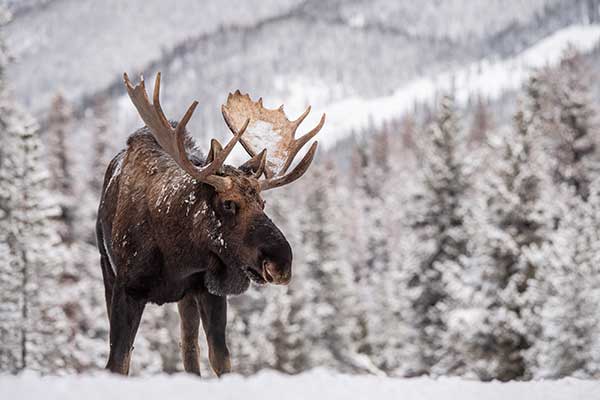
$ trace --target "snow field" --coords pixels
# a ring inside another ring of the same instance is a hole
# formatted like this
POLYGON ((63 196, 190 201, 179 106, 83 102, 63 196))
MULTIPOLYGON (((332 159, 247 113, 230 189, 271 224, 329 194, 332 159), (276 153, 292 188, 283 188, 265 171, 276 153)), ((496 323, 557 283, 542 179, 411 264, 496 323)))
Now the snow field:
POLYGON ((341 375, 330 371, 318 369, 300 375, 290 376, 271 371, 266 371, 247 378, 237 375, 230 375, 220 379, 199 378, 182 374, 173 376, 163 375, 145 378, 127 378, 102 374, 91 376, 42 377, 29 373, 17 377, 0 376, 2 398, 11 400, 26 399, 65 400, 123 398, 130 400, 177 399, 208 399, 212 400, 229 399, 293 400, 326 399, 431 400, 436 399, 491 400, 597 400, 600 396, 600 382, 579 380, 570 378, 556 381, 515 382, 505 383, 495 382, 485 383, 452 378, 434 379, 428 378, 398 379, 363 375, 359 376, 341 375))

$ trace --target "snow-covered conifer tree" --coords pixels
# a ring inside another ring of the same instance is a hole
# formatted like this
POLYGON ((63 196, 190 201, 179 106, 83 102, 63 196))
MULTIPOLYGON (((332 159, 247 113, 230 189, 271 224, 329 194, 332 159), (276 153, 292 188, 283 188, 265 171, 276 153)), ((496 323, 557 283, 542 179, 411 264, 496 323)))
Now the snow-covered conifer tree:
POLYGON ((390 239, 387 225, 388 219, 386 203, 389 199, 385 190, 390 171, 388 137, 385 133, 365 137, 355 148, 355 174, 351 198, 345 204, 353 210, 354 230, 348 239, 354 244, 350 250, 351 255, 349 261, 353 264, 358 298, 362 299, 357 305, 359 352, 363 354, 380 368, 393 370, 398 365, 388 365, 390 360, 381 350, 385 347, 385 332, 389 332, 389 325, 398 324, 398 317, 394 318, 394 311, 388 302, 393 285, 389 280, 391 267, 390 254, 390 239))
POLYGON ((305 274, 314 287, 308 287, 310 298, 310 304, 305 305, 305 309, 310 308, 312 316, 305 319, 304 331, 311 346, 310 359, 310 367, 327 366, 339 370, 353 371, 356 352, 353 340, 358 327, 355 313, 356 307, 356 296, 353 271, 342 250, 343 236, 340 221, 344 219, 343 210, 339 202, 340 196, 335 167, 331 162, 323 162, 311 168, 311 184, 305 188, 308 192, 303 212, 301 216, 302 246, 304 262, 300 267, 306 269, 305 274))
POLYGON ((49 184, 49 188, 56 194, 61 213, 59 220, 61 237, 64 241, 69 242, 73 241, 74 202, 74 191, 73 184, 74 180, 72 175, 70 155, 67 143, 70 134, 72 138, 73 133, 69 131, 71 122, 71 110, 65 98, 60 93, 54 97, 51 105, 48 120, 46 132, 46 138, 48 158, 48 170, 50 175, 49 184))
MULTIPOLYGON (((15 244, 18 233, 12 224, 12 211, 15 206, 18 177, 16 173, 15 158, 9 156, 15 152, 17 143, 13 138, 12 132, 14 121, 11 115, 14 105, 6 90, 4 69, 8 56, 3 42, 0 37, 0 186, 0 336, 2 340, 0 344, 0 371, 15 373, 24 367, 23 355, 24 321, 23 267, 19 261, 15 244)), ((4 24, 9 18, 8 12, 0 5, 0 25, 4 24)))
POLYGON ((54 219, 60 214, 51 194, 47 189, 48 179, 42 162, 40 140, 36 123, 15 104, 5 100, 2 108, 3 143, 2 170, 3 226, 2 231, 9 236, 10 262, 2 267, 11 269, 7 273, 15 284, 20 278, 20 285, 15 289, 20 291, 20 298, 13 297, 21 313, 21 358, 19 368, 28 368, 48 373, 67 368, 68 360, 67 346, 72 332, 67 325, 63 305, 64 299, 56 289, 61 279, 66 253, 60 243, 54 219))
MULTIPOLYGON (((464 134, 460 128, 452 97, 447 96, 442 99, 439 111, 433 123, 419 139, 420 161, 420 177, 422 188, 415 196, 411 203, 412 213, 410 219, 418 241, 410 258, 411 264, 406 265, 408 288, 412 307, 415 312, 415 326, 419 333, 420 356, 423 373, 440 364, 453 343, 442 343, 446 325, 448 291, 447 286, 453 283, 445 281, 460 274, 461 266, 461 258, 466 252, 467 238, 464 226, 467 192, 469 185, 467 173, 464 134)), ((430 372, 443 374, 450 372, 451 367, 439 366, 430 372)))
POLYGON ((56 373, 74 370, 72 340, 79 325, 72 322, 69 317, 76 300, 60 289, 62 285, 69 281, 72 274, 67 261, 69 256, 59 237, 57 219, 61 213, 54 194, 49 188, 49 179, 37 124, 30 115, 17 105, 6 90, 4 83, 6 78, 3 74, 0 78, 0 130, 0 234, 3 238, 0 245, 2 306, 0 316, 3 341, 0 350, 0 369, 14 372, 24 369, 31 369, 47 373, 56 373))
POLYGON ((533 305, 531 312, 531 320, 534 324, 526 327, 531 338, 532 346, 527 352, 529 367, 533 376, 539 378, 555 378, 574 375, 583 377, 598 374, 597 343, 600 309, 598 303, 600 283, 599 255, 600 251, 600 235, 598 229, 600 222, 600 200, 598 180, 589 185, 590 191, 586 201, 582 199, 574 187, 564 184, 555 191, 554 203, 560 207, 560 224, 549 236, 549 241, 528 256, 539 265, 535 285, 531 284, 527 294, 529 302, 533 305))
POLYGON ((86 130, 88 131, 91 142, 92 150, 90 159, 86 161, 86 175, 85 185, 81 193, 82 201, 77 204, 77 216, 79 223, 75 227, 75 231, 78 237, 84 239, 87 243, 95 244, 96 240, 95 230, 97 209, 106 170, 111 159, 116 155, 118 146, 114 143, 114 138, 111 134, 109 127, 109 117, 107 101, 103 98, 100 98, 95 101, 93 106, 86 112, 87 118, 86 130))
POLYGON ((597 163, 591 155, 595 152, 596 146, 597 126, 594 120, 595 116, 591 103, 589 88, 590 76, 581 55, 574 48, 569 48, 565 52, 559 66, 554 68, 544 68, 532 76, 526 86, 528 110, 532 115, 532 124, 552 155, 552 175, 556 183, 566 183, 574 188, 579 196, 586 200, 588 193, 588 187, 594 172, 598 170, 597 163))
POLYGON ((486 380, 496 379, 508 380, 525 377, 527 367, 522 352, 529 347, 529 338, 525 331, 523 297, 530 281, 538 272, 538 266, 527 257, 528 250, 541 244, 549 229, 550 217, 546 214, 542 196, 544 177, 543 169, 536 154, 535 138, 529 128, 529 119, 520 110, 515 117, 515 127, 491 138, 492 145, 486 158, 488 167, 479 174, 471 212, 466 221, 469 238, 468 255, 465 259, 462 279, 453 295, 456 305, 450 316, 449 335, 453 340, 457 357, 457 373, 486 380))

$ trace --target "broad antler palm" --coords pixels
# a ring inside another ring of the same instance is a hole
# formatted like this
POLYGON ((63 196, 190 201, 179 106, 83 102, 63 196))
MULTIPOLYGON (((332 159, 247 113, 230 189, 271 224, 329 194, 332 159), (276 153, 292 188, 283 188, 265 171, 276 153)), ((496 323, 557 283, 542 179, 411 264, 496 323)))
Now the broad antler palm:
POLYGON ((283 110, 283 106, 273 110, 264 108, 261 97, 257 102, 252 101, 248 94, 242 95, 239 90, 233 94, 229 94, 226 104, 222 106, 222 113, 229 128, 235 135, 241 125, 248 125, 246 134, 240 141, 250 156, 255 157, 260 150, 267 149, 267 156, 265 170, 266 179, 260 182, 261 190, 267 190, 288 184, 298 179, 305 173, 312 161, 316 152, 318 142, 313 143, 306 154, 293 170, 286 174, 299 150, 321 130, 325 121, 325 113, 321 118, 320 122, 310 131, 296 140, 295 132, 311 110, 310 105, 300 117, 293 121, 289 121, 283 110))

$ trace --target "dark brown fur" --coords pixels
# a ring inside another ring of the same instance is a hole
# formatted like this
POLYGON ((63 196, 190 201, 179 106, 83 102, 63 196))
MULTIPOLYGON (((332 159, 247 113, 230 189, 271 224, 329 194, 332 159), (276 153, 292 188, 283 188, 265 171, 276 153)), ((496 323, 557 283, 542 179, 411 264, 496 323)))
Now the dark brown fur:
MULTIPOLYGON (((206 332, 211 366, 218 375, 230 371, 229 353, 225 341, 225 331, 227 306, 225 295, 241 293, 247 289, 251 279, 264 284, 263 263, 271 264, 278 283, 287 283, 291 277, 291 248, 283 235, 264 213, 257 180, 239 169, 225 165, 222 174, 232 178, 234 188, 224 193, 216 192, 211 186, 197 182, 183 171, 163 151, 145 127, 132 135, 128 141, 128 147, 112 160, 107 170, 98 214, 97 231, 110 325, 110 353, 107 368, 114 372, 127 374, 134 339, 144 307, 147 302, 157 303, 178 302, 182 331, 182 355, 186 371, 199 374, 197 333, 200 319, 206 332), (225 202, 234 202, 237 212, 232 213, 225 202)), ((193 141, 188 137, 186 143, 190 158, 200 165, 204 159, 194 149, 193 141)))

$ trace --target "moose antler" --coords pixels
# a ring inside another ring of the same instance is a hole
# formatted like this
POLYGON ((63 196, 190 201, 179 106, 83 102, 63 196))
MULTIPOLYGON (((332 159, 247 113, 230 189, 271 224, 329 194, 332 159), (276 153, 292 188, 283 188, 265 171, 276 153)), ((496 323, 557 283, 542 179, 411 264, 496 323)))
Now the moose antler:
POLYGON ((264 108, 261 97, 254 103, 248 94, 242 95, 238 89, 234 94, 229 94, 226 104, 222 106, 222 113, 227 125, 234 134, 245 121, 250 120, 246 135, 240 141, 250 156, 254 157, 261 150, 266 148, 268 151, 265 169, 266 180, 260 182, 262 190, 267 190, 290 183, 299 178, 306 172, 316 152, 318 142, 314 142, 304 157, 290 173, 286 173, 300 149, 321 130, 325 121, 325 113, 321 118, 320 122, 310 131, 296 140, 295 135, 296 130, 312 109, 310 105, 300 117, 293 121, 289 121, 283 110, 283 106, 273 110, 264 108))
POLYGON ((262 151, 254 156, 239 167, 238 168, 243 171, 248 172, 252 172, 255 179, 259 179, 263 174, 265 170, 266 164, 266 154, 267 150, 263 149, 262 151))
POLYGON ((140 83, 134 86, 129 79, 127 73, 123 75, 125 85, 130 98, 141 118, 163 150, 184 170, 196 180, 209 184, 219 191, 223 191, 231 188, 232 184, 230 178, 214 175, 219 171, 225 160, 246 129, 250 121, 249 119, 240 125, 240 129, 234 132, 234 136, 222 150, 212 156, 204 167, 197 167, 188 158, 184 144, 185 136, 185 127, 189 121, 198 103, 194 101, 174 129, 164 114, 160 105, 160 83, 161 75, 159 71, 156 77, 153 96, 153 103, 151 104, 147 95, 143 78, 141 77, 140 83))

